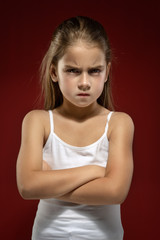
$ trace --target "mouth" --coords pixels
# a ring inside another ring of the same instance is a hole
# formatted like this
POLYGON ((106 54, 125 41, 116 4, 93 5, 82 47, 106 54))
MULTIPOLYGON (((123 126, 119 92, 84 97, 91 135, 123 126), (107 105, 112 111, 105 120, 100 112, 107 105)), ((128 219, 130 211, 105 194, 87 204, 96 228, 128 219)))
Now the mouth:
POLYGON ((84 97, 91 96, 89 94, 85 93, 80 93, 76 95, 84 97))

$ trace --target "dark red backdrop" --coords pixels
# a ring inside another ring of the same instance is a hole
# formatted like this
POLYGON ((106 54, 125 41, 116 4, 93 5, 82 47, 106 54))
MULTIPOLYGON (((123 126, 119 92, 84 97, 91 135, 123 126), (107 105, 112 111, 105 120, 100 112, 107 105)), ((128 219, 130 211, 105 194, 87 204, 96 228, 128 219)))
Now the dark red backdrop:
POLYGON ((20 240, 29 240, 37 203, 37 201, 28 201, 24 200, 19 196, 16 185, 16 160, 20 144, 21 121, 26 113, 35 107, 35 101, 39 93, 38 76, 38 69, 43 55, 47 48, 54 28, 62 21, 66 18, 77 15, 86 15, 94 18, 101 22, 105 27, 109 35, 116 60, 113 65, 113 77, 114 83, 113 88, 117 110, 129 113, 133 118, 135 125, 134 155, 135 169, 132 186, 128 197, 122 207, 122 219, 125 231, 125 240, 138 240, 143 239, 147 240, 158 239, 159 232, 159 174, 160 162, 158 159, 158 143, 159 139, 158 132, 158 105, 159 75, 159 46, 160 42, 159 27, 159 16, 160 8, 158 4, 155 0, 133 1, 108 1, 102 0, 94 1, 90 0, 72 1, 52 1, 12 1, 6 0, 1 7, 1 25, 0 29, 1 33, 0 75, 1 105, 1 168, 0 181, 1 199, 1 209, 0 238, 7 240, 13 239, 20 240))

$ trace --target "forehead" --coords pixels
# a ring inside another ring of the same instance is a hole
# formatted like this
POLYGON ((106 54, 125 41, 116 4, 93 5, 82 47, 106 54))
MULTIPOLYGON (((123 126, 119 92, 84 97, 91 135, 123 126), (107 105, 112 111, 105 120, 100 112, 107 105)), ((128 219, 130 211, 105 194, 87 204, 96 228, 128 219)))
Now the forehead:
POLYGON ((105 55, 101 48, 100 48, 97 46, 90 46, 87 44, 80 42, 78 42, 73 45, 68 47, 65 52, 63 56, 59 61, 60 64, 65 64, 70 65, 68 64, 79 66, 90 66, 99 65, 103 65, 106 63, 105 59, 105 55))

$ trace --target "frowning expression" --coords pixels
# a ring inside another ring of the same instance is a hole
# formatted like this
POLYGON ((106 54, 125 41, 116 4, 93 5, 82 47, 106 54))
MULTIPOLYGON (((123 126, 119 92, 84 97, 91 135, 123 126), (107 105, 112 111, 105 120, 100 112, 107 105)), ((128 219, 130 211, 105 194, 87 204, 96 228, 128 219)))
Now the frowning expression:
POLYGON ((100 48, 93 46, 92 47, 82 42, 78 42, 75 44, 67 48, 63 57, 59 60, 54 76, 52 75, 53 81, 58 81, 60 89, 62 93, 63 97, 63 101, 68 101, 77 106, 82 107, 88 106, 93 103, 97 101, 103 90, 104 84, 107 80, 109 72, 110 65, 106 63, 104 52, 100 48))

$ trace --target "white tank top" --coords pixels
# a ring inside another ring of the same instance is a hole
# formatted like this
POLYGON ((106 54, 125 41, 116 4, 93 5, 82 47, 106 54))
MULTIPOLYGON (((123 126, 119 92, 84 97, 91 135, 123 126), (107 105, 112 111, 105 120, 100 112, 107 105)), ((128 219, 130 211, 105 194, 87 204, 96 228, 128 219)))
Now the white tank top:
MULTIPOLYGON (((75 204, 53 199, 44 199, 39 202, 33 227, 32 240, 82 240, 123 240, 123 230, 121 222, 120 209, 120 205, 100 205, 96 206, 75 204)), ((49 111, 50 121, 50 134, 46 143, 43 149, 43 158, 54 170, 59 169, 64 169, 77 167, 87 165, 98 165, 104 167, 107 165, 109 141, 107 137, 108 125, 112 112, 108 113, 107 121, 103 135, 94 143, 83 147, 79 147, 68 144, 58 137, 54 132, 54 128, 53 115, 52 111, 49 111)))

